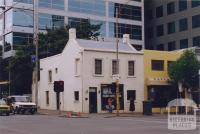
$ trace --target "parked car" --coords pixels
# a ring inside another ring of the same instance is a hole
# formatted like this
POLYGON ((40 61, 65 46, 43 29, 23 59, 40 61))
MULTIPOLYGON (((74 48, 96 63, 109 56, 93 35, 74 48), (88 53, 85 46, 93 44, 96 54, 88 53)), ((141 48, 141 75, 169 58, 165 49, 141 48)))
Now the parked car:
POLYGON ((13 112, 19 114, 23 114, 27 112, 32 113, 30 114, 35 114, 37 111, 37 107, 35 103, 31 102, 30 97, 28 96, 20 96, 16 95, 14 96, 9 96, 7 99, 7 103, 10 105, 13 112))
POLYGON ((10 115, 10 105, 9 107, 4 99, 0 99, 0 115, 3 115, 4 114, 8 116, 10 115))

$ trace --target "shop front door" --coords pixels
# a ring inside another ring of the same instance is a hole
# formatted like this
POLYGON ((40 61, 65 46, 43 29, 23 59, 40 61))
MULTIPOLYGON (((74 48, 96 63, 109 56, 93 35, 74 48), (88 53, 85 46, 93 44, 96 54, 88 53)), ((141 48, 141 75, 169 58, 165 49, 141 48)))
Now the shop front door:
POLYGON ((93 88, 89 88, 89 112, 92 113, 97 113, 97 88, 95 87, 91 87, 93 88))

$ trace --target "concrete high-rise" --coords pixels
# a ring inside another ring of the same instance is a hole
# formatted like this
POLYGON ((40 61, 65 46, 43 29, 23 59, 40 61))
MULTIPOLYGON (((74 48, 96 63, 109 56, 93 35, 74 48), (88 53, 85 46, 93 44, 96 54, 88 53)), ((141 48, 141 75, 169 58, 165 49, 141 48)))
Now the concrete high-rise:
MULTIPOLYGON (((143 0, 34 0, 38 6, 38 23, 39 31, 45 31, 46 28, 60 27, 66 24, 73 26, 78 25, 86 19, 89 19, 91 24, 102 24, 100 29, 101 37, 105 39, 111 40, 115 39, 116 35, 116 9, 120 7, 119 14, 119 19, 118 34, 120 38, 124 33, 130 34, 131 43, 137 47, 144 47, 144 5, 143 0)), ((33 0, 0 0, 0 5, 5 5, 5 10, 1 11, 0 18, 0 46, 2 46, 3 56, 5 58, 13 55, 15 49, 17 45, 24 44, 28 44, 33 42, 33 29, 34 25, 33 12, 33 0)))
POLYGON ((164 50, 172 51, 177 49, 181 49, 196 46, 200 46, 200 0, 146 0, 144 1, 145 13, 145 46, 147 49, 164 50))

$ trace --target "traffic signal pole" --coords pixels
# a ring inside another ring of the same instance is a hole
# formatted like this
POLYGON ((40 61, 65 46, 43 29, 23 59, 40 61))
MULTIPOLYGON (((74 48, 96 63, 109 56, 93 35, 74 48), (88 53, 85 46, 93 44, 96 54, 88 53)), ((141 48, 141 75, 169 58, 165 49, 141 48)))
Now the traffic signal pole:
POLYGON ((59 112, 60 115, 61 113, 61 104, 60 100, 61 102, 60 97, 60 92, 63 92, 62 101, 63 99, 62 104, 63 102, 62 106, 63 104, 63 109, 64 111, 64 81, 60 81, 62 80, 58 81, 54 81, 54 91, 56 94, 56 99, 57 109, 59 112))

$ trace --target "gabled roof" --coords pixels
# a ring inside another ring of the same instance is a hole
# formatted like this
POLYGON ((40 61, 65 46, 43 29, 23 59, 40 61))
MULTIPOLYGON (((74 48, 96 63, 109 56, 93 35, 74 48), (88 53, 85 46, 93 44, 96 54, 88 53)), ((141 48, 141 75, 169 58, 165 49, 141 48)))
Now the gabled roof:
MULTIPOLYGON (((76 39, 77 42, 79 46, 85 50, 103 51, 108 52, 116 52, 116 42, 102 41, 85 40, 82 39, 76 39)), ((130 45, 127 45, 129 44, 119 42, 119 49, 118 47, 119 52, 132 53, 141 53, 141 51, 138 51, 130 45)))

